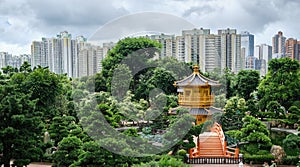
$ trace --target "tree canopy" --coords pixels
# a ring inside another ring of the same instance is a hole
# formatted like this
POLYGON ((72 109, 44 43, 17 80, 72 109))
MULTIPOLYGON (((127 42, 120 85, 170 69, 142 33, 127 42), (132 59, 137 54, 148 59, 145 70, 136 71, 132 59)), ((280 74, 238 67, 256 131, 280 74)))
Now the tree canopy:
POLYGON ((272 59, 269 63, 268 73, 259 85, 258 89, 258 93, 260 108, 264 111, 267 107, 268 103, 271 101, 276 101, 287 110, 296 101, 300 100, 299 93, 300 95, 300 65, 297 60, 293 60, 289 58, 284 58, 280 59, 272 59))

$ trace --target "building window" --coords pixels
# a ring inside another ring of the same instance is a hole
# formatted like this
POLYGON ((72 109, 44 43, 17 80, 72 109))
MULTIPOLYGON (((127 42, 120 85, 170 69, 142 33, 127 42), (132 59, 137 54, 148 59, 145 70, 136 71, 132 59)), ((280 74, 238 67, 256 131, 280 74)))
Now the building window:
POLYGON ((191 90, 185 90, 185 96, 190 96, 191 94, 191 90))

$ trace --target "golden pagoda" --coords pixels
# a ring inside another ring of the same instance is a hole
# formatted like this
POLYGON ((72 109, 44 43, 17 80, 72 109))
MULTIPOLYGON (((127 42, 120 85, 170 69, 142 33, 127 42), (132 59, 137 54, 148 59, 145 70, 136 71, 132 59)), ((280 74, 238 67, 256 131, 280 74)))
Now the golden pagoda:
POLYGON ((217 108, 215 108, 212 106, 214 103, 214 96, 212 93, 212 87, 215 86, 220 86, 220 82, 212 80, 201 75, 199 71, 199 67, 197 65, 193 67, 194 71, 191 75, 179 81, 175 81, 174 86, 178 87, 177 88, 178 96, 178 100, 179 106, 183 107, 188 109, 190 114, 194 116, 195 116, 197 125, 203 123, 211 117, 214 113, 222 112, 222 110, 217 108))
MULTIPOLYGON (((220 82, 212 80, 201 75, 199 71, 199 67, 197 65, 193 67, 194 71, 191 75, 179 81, 175 81, 174 86, 178 87, 177 88, 178 96, 178 102, 180 107, 188 108, 190 114, 196 118, 196 124, 198 125, 210 119, 214 113, 224 112, 222 110, 217 108, 213 107, 214 101, 214 96, 212 93, 212 87, 220 86, 220 82)), ((216 121, 213 126, 210 128, 210 132, 204 132, 194 137, 196 147, 189 149, 189 158, 194 159, 194 158, 209 157, 225 157, 223 158, 231 157, 238 158, 239 152, 239 148, 234 148, 228 147, 225 138, 221 125, 220 126, 216 121)), ((175 114, 178 108, 174 108, 170 110, 170 114, 175 114)))

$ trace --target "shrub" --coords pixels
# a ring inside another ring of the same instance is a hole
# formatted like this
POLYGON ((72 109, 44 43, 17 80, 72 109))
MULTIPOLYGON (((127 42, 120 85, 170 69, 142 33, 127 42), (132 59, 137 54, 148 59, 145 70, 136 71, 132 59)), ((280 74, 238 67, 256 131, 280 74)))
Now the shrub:
POLYGON ((261 112, 261 116, 265 118, 274 118, 275 117, 275 113, 273 112, 261 112))
POLYGON ((174 157, 183 161, 185 160, 187 156, 186 157, 187 151, 183 149, 180 150, 179 149, 174 157))
POLYGON ((158 161, 151 161, 147 163, 145 163, 133 165, 133 167, 162 167, 189 167, 191 167, 180 160, 177 159, 169 156, 162 156, 162 158, 158 161))
POLYGON ((42 157, 43 162, 52 162, 53 161, 52 154, 48 154, 46 153, 44 154, 43 155, 43 159, 42 157))
POLYGON ((298 156, 288 156, 284 158, 283 159, 283 164, 286 165, 296 165, 300 159, 299 160, 298 156))
POLYGON ((261 155, 253 155, 245 154, 244 157, 245 162, 249 164, 252 161, 253 164, 264 164, 262 163, 267 162, 269 163, 276 158, 271 154, 261 155))
POLYGON ((30 161, 30 159, 17 159, 19 160, 15 160, 12 165, 12 167, 16 167, 25 166, 29 165, 30 161))
POLYGON ((270 154, 270 152, 266 150, 259 150, 257 153, 257 155, 265 155, 270 154))
POLYGON ((300 154, 300 137, 296 135, 292 134, 289 134, 283 141, 283 146, 285 151, 287 155, 295 156, 300 154))
POLYGON ((240 139, 242 135, 242 132, 238 130, 231 130, 226 132, 224 133, 232 138, 239 139, 240 139))
POLYGON ((254 154, 258 152, 259 150, 258 145, 256 144, 248 144, 250 145, 245 145, 245 147, 244 147, 247 152, 251 154, 254 154))
POLYGON ((177 151, 177 155, 184 156, 186 156, 187 152, 186 150, 182 149, 177 151))

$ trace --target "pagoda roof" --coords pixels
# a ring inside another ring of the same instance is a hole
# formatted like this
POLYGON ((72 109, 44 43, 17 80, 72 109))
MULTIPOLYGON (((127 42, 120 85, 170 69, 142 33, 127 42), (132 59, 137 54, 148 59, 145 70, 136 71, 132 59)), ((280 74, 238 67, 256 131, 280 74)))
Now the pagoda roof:
POLYGON ((174 86, 180 87, 189 86, 198 86, 205 85, 216 86, 220 86, 220 85, 219 81, 215 81, 211 79, 207 78, 200 74, 198 66, 195 66, 193 67, 194 71, 191 75, 187 77, 182 80, 178 81, 175 81, 174 86))
MULTIPOLYGON (((187 108, 189 112, 189 114, 194 115, 212 115, 218 113, 222 113, 223 111, 222 109, 213 107, 208 107, 210 108, 187 108)), ((177 108, 172 108, 169 110, 169 114, 175 115, 177 114, 177 110, 181 107, 175 107, 177 108)))

